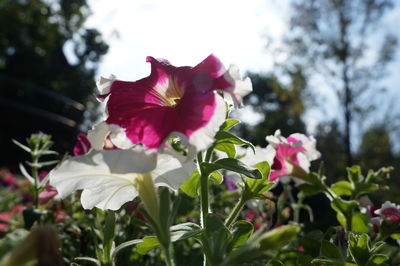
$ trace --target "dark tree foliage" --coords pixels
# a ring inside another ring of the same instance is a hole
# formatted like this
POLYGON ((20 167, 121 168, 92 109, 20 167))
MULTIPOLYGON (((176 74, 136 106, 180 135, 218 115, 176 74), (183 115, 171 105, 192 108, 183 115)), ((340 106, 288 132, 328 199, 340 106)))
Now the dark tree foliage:
POLYGON ((325 173, 329 183, 339 179, 344 178, 346 174, 346 170, 347 162, 345 154, 345 145, 342 131, 336 121, 329 122, 321 123, 317 126, 315 138, 317 139, 317 148, 321 153, 321 159, 324 163, 325 173))
MULTIPOLYGON (((88 101, 95 88, 94 77, 99 61, 108 49, 97 29, 84 28, 84 22, 91 13, 85 0, 57 0, 53 1, 39 0, 0 0, 0 109, 2 113, 4 130, 0 133, 0 146, 9 152, 15 149, 11 143, 11 138, 21 139, 33 132, 41 130, 54 135, 56 142, 66 150, 68 143, 72 143, 79 124, 83 118, 84 108, 82 104, 88 101), (68 59, 73 62, 68 61, 65 53, 69 54, 68 59)), ((12 162, 14 158, 8 155, 1 158, 0 163, 12 162)))
POLYGON ((343 118, 337 120, 344 123, 343 135, 348 166, 354 162, 351 150, 352 129, 355 120, 360 118, 359 114, 365 114, 368 110, 372 110, 372 95, 377 95, 380 88, 377 81, 383 77, 386 72, 387 63, 393 60, 397 43, 397 37, 392 34, 386 32, 380 23, 387 11, 393 8, 394 1, 388 0, 293 0, 292 5, 291 29, 286 39, 287 48, 291 55, 289 60, 306 68, 309 75, 322 77, 323 86, 331 88, 336 94, 342 110, 343 118))
POLYGON ((286 85, 281 81, 272 73, 266 74, 249 74, 253 85, 253 91, 249 96, 244 99, 244 104, 252 107, 257 112, 263 115, 263 119, 259 124, 252 126, 243 123, 239 129, 241 135, 255 144, 265 147, 266 143, 265 136, 274 134, 275 130, 281 129, 283 135, 288 135, 297 132, 305 132, 306 129, 301 117, 305 110, 305 106, 302 100, 306 85, 304 77, 300 68, 296 68, 295 70, 287 72, 290 81, 286 85))

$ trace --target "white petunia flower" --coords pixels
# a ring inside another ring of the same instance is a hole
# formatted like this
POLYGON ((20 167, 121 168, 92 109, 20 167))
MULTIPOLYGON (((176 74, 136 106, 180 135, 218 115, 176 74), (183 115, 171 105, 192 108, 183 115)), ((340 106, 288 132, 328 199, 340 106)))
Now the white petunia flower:
POLYGON ((125 203, 134 199, 140 193, 139 189, 143 188, 142 183, 153 183, 157 186, 165 186, 176 191, 184 180, 188 179, 192 167, 187 165, 183 165, 178 159, 170 155, 164 154, 155 154, 140 148, 136 148, 131 150, 96 150, 82 156, 72 157, 63 162, 60 166, 50 172, 49 175, 50 184, 56 188, 62 199, 77 190, 83 190, 81 197, 81 201, 83 208, 88 209, 95 207, 105 210, 117 210, 125 203))

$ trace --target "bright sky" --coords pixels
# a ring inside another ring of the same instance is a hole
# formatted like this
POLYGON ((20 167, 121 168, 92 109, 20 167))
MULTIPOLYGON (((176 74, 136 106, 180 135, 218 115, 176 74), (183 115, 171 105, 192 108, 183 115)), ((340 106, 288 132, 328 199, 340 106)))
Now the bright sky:
MULTIPOLYGON (((107 76, 112 73, 122 80, 134 80, 147 76, 150 71, 150 66, 145 61, 146 55, 166 59, 176 66, 197 64, 211 53, 219 57, 227 68, 231 62, 238 65, 242 71, 268 71, 273 69, 273 59, 266 49, 267 35, 278 41, 286 29, 289 9, 288 0, 163 0, 88 0, 93 13, 89 18, 85 26, 99 29, 110 46, 110 50, 102 61, 98 74, 103 76, 107 76)), ((311 111, 306 114, 305 118, 311 132, 319 120, 326 119, 326 113, 311 111)), ((400 75, 397 74, 399 63, 392 68, 389 86, 395 87, 394 92, 398 91, 400 80, 400 75)), ((256 122, 259 118, 248 108, 242 111, 243 118, 251 122, 256 122)), ((328 89, 325 96, 331 103, 330 113, 338 108, 330 99, 335 98, 328 89)), ((388 16, 388 25, 394 26, 393 20, 388 16)), ((400 7, 391 15, 397 17, 400 7)))
POLYGON ((265 51, 266 39, 263 34, 267 33, 278 38, 283 31, 285 24, 281 16, 282 10, 286 8, 282 1, 248 0, 203 0, 199 1, 183 0, 116 0, 112 1, 106 0, 90 0, 89 4, 93 12, 86 25, 100 29, 110 48, 100 67, 99 74, 106 75, 113 72, 119 79, 134 80, 149 74, 149 64, 144 61, 148 55, 169 60, 173 65, 195 65, 212 53, 218 56, 228 67, 230 63, 234 63, 244 70, 263 71, 272 69, 272 60, 265 51))

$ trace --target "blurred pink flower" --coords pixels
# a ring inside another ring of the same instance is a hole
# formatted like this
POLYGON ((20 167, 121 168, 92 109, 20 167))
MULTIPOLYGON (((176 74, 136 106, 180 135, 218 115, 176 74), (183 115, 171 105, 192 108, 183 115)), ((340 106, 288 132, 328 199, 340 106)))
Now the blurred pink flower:
POLYGON ((39 196, 39 204, 41 205, 45 204, 55 197, 58 193, 55 187, 52 186, 46 183, 45 190, 40 193, 39 196))
POLYGON ((302 179, 306 179, 310 166, 310 162, 319 158, 320 154, 316 149, 316 141, 312 136, 308 137, 302 134, 296 133, 291 135, 287 138, 281 136, 280 130, 277 130, 273 136, 267 136, 266 139, 269 143, 276 151, 276 155, 273 163, 271 167, 272 171, 270 175, 270 180, 274 181, 283 176, 294 176, 302 179))
POLYGON ((4 212, 0 213, 0 231, 2 232, 8 229, 9 225, 8 223, 11 218, 15 215, 18 214, 22 214, 24 207, 23 205, 15 205, 12 209, 12 210, 8 212, 4 212))
POLYGON ((220 91, 230 94, 236 105, 240 105, 241 98, 252 90, 250 79, 241 80, 236 67, 226 71, 218 58, 211 55, 194 67, 175 67, 165 60, 147 57, 147 62, 151 63, 151 73, 148 77, 132 82, 116 80, 114 76, 109 79, 102 78, 99 83, 100 98, 108 97, 107 106, 108 116, 106 123, 112 126, 117 126, 132 144, 142 144, 151 149, 157 149, 162 147, 168 137, 172 135, 178 135, 198 150, 206 149, 214 141, 214 137, 220 126, 225 119, 225 102, 215 91, 220 91))
POLYGON ((372 217, 374 223, 378 223, 379 224, 383 222, 381 221, 385 221, 389 223, 399 223, 400 221, 400 205, 397 205, 388 201, 386 201, 381 207, 381 208, 374 210, 374 214, 378 216, 373 218, 372 217))
POLYGON ((6 169, 1 169, 0 172, 0 184, 3 186, 13 188, 17 188, 18 186, 15 175, 14 175, 6 169))

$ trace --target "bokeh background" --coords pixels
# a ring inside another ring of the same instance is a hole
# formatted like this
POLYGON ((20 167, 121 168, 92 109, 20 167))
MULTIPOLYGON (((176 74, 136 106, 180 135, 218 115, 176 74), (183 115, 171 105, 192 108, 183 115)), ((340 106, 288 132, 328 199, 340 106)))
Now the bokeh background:
MULTIPOLYGON (((101 118, 101 107, 95 98, 95 81, 100 75, 107 76, 111 73, 124 80, 136 80, 149 74, 150 70, 145 60, 148 55, 168 59, 173 65, 195 65, 211 53, 216 54, 227 67, 232 63, 237 64, 253 81, 254 93, 245 99, 247 107, 233 114, 244 121, 236 130, 238 134, 262 146, 266 145, 265 138, 279 128, 285 136, 298 131, 313 135, 317 138, 328 180, 336 180, 344 176, 346 165, 360 164, 364 170, 392 165, 400 170, 400 60, 398 40, 400 36, 400 2, 393 0, 251 0, 247 1, 225 0, 183 1, 179 0, 0 0, 0 112, 1 116, 0 147, 0 165, 16 171, 18 163, 27 158, 11 141, 12 137, 21 141, 34 132, 41 131, 53 135, 57 150, 62 153, 69 152, 74 144, 77 133, 85 131, 101 118)), ((383 196, 399 202, 400 173, 397 169, 392 176, 392 192, 383 196)))

